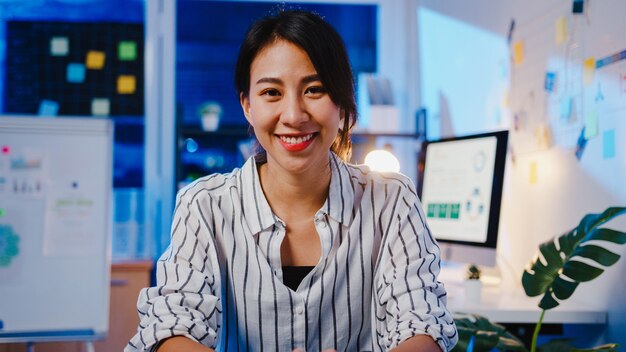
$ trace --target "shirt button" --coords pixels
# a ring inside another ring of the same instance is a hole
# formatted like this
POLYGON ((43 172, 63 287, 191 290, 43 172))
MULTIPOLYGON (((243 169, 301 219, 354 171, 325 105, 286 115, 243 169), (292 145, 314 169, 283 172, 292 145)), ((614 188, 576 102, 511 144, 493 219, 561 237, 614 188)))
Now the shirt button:
POLYGON ((325 222, 320 222, 320 227, 322 228, 326 228, 326 226, 327 226, 325 222))
POLYGON ((295 310, 298 315, 299 315, 303 314, 304 310, 302 306, 300 306, 296 307, 296 310, 295 310))

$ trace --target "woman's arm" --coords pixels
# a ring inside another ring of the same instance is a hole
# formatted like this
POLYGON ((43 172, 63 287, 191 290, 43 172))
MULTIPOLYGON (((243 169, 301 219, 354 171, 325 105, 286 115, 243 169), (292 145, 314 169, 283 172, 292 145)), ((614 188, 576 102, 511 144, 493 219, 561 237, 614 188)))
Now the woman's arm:
POLYGON ((416 335, 406 340, 393 349, 392 352, 441 352, 440 348, 429 335, 416 335))
POLYGON ((157 350, 159 352, 178 352, 182 351, 193 352, 214 352, 214 350, 203 345, 195 341, 183 336, 174 336, 163 341, 160 346, 157 350))

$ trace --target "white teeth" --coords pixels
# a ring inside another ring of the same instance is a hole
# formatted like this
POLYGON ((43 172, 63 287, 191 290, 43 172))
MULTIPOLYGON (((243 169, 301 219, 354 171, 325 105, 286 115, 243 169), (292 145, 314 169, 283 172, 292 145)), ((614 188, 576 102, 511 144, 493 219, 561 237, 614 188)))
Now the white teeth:
POLYGON ((309 134, 304 136, 294 137, 280 136, 280 139, 284 142, 290 144, 297 144, 305 142, 309 140, 313 137, 313 134, 309 134))

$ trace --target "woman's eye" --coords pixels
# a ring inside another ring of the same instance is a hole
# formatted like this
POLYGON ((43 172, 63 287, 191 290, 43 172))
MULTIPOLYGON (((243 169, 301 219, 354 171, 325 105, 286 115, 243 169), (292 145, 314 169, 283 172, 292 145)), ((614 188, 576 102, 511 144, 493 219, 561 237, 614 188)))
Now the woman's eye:
POLYGON ((280 96, 280 92, 278 90, 274 89, 269 89, 262 91, 261 95, 267 95, 265 96, 275 97, 280 96))
POLYGON ((311 86, 313 87, 308 87, 305 92, 305 94, 322 94, 326 93, 326 91, 324 87, 320 86, 311 86))

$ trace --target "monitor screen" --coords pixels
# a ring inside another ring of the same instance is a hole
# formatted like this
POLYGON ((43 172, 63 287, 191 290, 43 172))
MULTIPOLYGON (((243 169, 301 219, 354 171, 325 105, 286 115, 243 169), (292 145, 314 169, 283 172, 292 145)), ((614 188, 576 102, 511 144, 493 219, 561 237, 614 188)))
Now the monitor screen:
POLYGON ((425 143, 423 165, 419 187, 420 197, 430 229, 442 248, 442 256, 444 260, 457 261, 494 266, 495 260, 503 180, 506 158, 508 131, 493 132, 431 141, 425 143))

